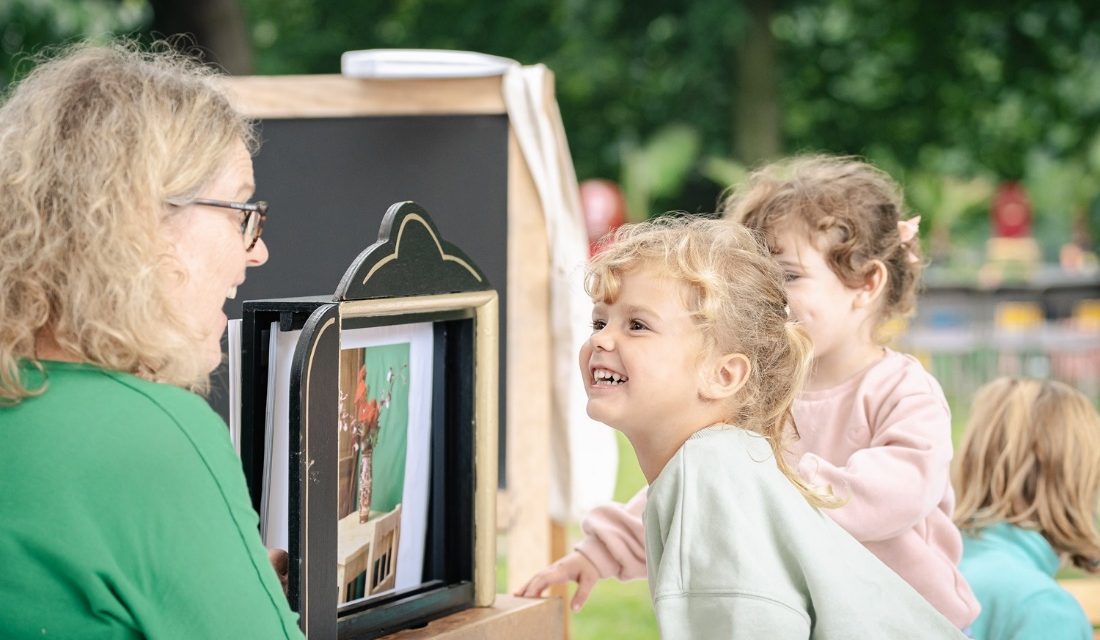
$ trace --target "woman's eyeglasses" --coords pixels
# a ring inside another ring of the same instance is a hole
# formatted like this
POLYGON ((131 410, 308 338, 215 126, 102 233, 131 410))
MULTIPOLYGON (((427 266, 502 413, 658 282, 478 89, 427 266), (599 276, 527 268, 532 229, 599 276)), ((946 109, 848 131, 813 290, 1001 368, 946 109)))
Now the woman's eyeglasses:
POLYGON ((193 204, 233 209, 243 213, 244 217, 241 223, 241 231, 246 247, 246 251, 250 251, 256 244, 262 233, 264 223, 267 217, 268 203, 264 201, 259 201, 252 203, 227 201, 211 199, 196 198, 187 202, 193 204))

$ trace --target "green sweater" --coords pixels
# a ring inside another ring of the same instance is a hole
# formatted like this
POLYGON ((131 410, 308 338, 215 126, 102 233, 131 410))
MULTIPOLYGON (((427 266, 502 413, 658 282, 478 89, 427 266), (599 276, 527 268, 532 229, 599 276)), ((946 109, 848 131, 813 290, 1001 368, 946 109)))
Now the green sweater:
POLYGON ((184 390, 87 365, 47 362, 48 388, 44 394, 0 410, 0 632, 6 638, 302 638, 261 541, 243 475, 223 422, 200 397, 184 390))

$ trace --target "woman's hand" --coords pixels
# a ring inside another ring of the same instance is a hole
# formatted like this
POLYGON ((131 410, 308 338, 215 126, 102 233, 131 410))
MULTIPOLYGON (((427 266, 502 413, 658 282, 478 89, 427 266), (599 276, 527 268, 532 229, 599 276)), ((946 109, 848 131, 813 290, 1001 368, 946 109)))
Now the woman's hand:
POLYGON ((595 565, 581 553, 574 551, 558 560, 536 574, 520 589, 516 591, 514 595, 524 597, 541 597, 544 591, 552 585, 568 582, 575 582, 578 586, 571 602, 572 611, 580 611, 595 584, 600 578, 599 573, 595 565))

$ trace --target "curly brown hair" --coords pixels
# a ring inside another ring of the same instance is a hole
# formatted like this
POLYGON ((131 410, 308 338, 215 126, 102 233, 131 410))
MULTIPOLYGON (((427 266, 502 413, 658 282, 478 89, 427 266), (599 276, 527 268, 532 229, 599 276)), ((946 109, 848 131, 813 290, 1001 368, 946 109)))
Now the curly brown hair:
POLYGON ((900 187, 888 174, 855 157, 807 155, 772 163, 756 170, 726 198, 723 207, 723 216, 760 232, 771 246, 777 229, 782 225, 795 224, 806 231, 815 247, 823 253, 828 265, 841 281, 852 288, 862 284, 877 260, 884 265, 888 278, 877 327, 894 318, 906 318, 914 312, 923 266, 918 238, 905 241, 899 231, 899 222, 909 218, 900 187))

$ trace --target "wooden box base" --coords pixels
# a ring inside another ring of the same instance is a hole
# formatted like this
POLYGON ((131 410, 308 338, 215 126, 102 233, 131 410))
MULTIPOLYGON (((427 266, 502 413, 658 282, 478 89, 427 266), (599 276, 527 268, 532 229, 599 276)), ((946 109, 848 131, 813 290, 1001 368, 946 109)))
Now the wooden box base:
POLYGON ((492 607, 468 609, 434 621, 422 628, 405 630, 385 636, 379 640, 417 640, 430 638, 448 640, 514 640, 521 637, 527 640, 561 640, 565 639, 563 601, 557 598, 540 599, 520 598, 504 594, 498 594, 492 607))

